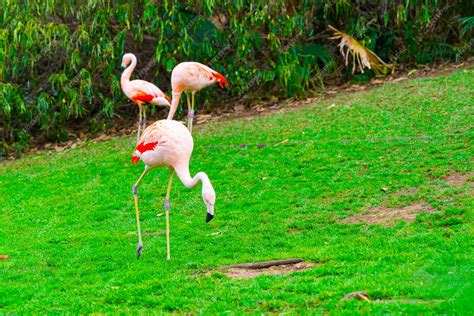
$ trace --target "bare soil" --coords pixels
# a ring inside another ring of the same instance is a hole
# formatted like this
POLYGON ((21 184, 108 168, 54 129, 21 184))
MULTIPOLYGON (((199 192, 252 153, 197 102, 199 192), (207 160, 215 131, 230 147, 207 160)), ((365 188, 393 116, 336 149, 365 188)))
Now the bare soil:
POLYGON ((319 264, 307 262, 297 262, 299 263, 279 265, 262 268, 236 267, 228 266, 220 267, 212 271, 207 272, 206 275, 210 275, 214 272, 220 272, 224 274, 232 279, 244 279, 253 278, 257 277, 261 275, 287 275, 292 273, 306 270, 311 269, 319 265, 319 264))
POLYGON ((373 208, 369 209, 366 213, 362 214, 357 214, 343 219, 341 222, 346 223, 354 223, 381 224, 385 226, 390 226, 395 225, 396 221, 401 220, 410 222, 415 220, 417 215, 422 212, 432 212, 436 211, 430 206, 419 203, 409 205, 399 209, 395 208, 373 208))
POLYGON ((474 174, 468 174, 454 173, 442 179, 443 181, 447 182, 451 185, 455 187, 460 187, 464 185, 469 179, 474 174))

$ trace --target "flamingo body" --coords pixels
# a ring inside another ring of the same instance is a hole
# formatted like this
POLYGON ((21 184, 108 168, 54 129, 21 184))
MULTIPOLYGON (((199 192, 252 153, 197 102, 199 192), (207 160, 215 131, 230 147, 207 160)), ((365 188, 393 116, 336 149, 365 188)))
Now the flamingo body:
POLYGON ((171 76, 171 82, 173 93, 177 92, 180 93, 185 92, 190 93, 194 93, 215 83, 219 83, 222 89, 224 85, 228 85, 227 79, 222 75, 209 67, 203 64, 196 62, 182 62, 173 69, 171 76))
POLYGON ((132 188, 135 203, 137 224, 139 239, 137 247, 137 257, 140 257, 143 246, 141 235, 138 205, 138 186, 148 171, 157 167, 168 167, 170 170, 170 175, 166 197, 164 202, 166 217, 167 255, 167 260, 170 260, 169 212, 170 206, 169 200, 172 180, 175 171, 181 181, 186 187, 191 188, 195 187, 200 182, 202 182, 202 197, 207 209, 206 222, 209 222, 214 216, 215 191, 207 175, 203 172, 199 172, 192 178, 189 171, 189 163, 193 149, 193 139, 189 131, 182 123, 172 120, 162 120, 156 122, 145 129, 132 155, 132 163, 136 164, 141 160, 145 165, 145 170, 132 188))
POLYGON ((166 106, 170 106, 172 100, 157 87, 153 84, 143 80, 135 80, 129 81, 125 80, 121 80, 122 89, 126 96, 140 106, 147 104, 166 106))
POLYGON ((122 74, 120 82, 121 83, 121 87, 126 96, 139 106, 139 119, 137 137, 137 143, 139 141, 142 126, 146 126, 146 111, 142 106, 146 104, 167 106, 171 106, 171 101, 169 97, 161 91, 158 87, 151 83, 143 80, 130 80, 132 74, 137 64, 137 60, 135 54, 128 53, 123 56, 122 63, 122 67, 127 67, 122 74))
POLYGON ((189 163, 194 144, 191 134, 183 124, 173 120, 160 120, 151 125, 143 132, 138 144, 132 156, 132 163, 138 163, 139 159, 149 168, 169 166, 174 169, 179 168, 187 168, 189 163))
POLYGON ((207 66, 197 62, 183 62, 174 67, 171 76, 171 84, 173 93, 170 111, 168 115, 168 119, 172 119, 179 105, 180 97, 183 92, 191 94, 192 102, 190 103, 188 98, 188 129, 192 132, 192 123, 194 112, 194 96, 196 92, 213 84, 218 83, 222 89, 228 83, 227 79, 221 74, 207 66))

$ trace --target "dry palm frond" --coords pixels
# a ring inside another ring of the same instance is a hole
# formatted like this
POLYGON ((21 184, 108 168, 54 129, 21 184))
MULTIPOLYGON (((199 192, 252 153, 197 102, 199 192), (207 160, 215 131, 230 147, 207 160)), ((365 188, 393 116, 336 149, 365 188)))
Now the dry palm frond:
POLYGON ((352 56, 352 62, 353 64, 352 73, 354 73, 357 66, 361 73, 364 73, 364 68, 372 69, 376 75, 386 75, 394 72, 394 65, 387 64, 382 60, 372 51, 361 44, 351 36, 338 30, 330 25, 329 24, 329 29, 333 32, 334 36, 329 39, 340 40, 338 46, 340 51, 345 60, 345 64, 347 67, 349 60, 349 52, 352 56))

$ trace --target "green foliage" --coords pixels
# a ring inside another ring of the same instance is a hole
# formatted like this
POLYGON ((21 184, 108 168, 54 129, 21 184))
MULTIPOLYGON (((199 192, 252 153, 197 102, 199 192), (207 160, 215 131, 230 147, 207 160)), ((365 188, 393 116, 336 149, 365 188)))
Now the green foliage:
MULTIPOLYGON (((333 71, 337 56, 334 44, 327 42, 325 31, 329 23, 354 36, 389 62, 425 62, 454 56, 453 45, 466 38, 468 24, 463 19, 464 27, 461 31, 448 26, 455 22, 459 25, 459 19, 453 20, 469 4, 448 5, 442 1, 382 1, 377 4, 355 4, 348 0, 288 1, 239 1, 155 1, 149 0, 123 1, 7 0, 0 7, 0 99, 1 139, 4 148, 20 140, 21 135, 43 135, 51 139, 67 137, 66 127, 72 122, 96 122, 106 120, 117 113, 120 105, 128 102, 121 91, 119 83, 121 56, 126 52, 135 52, 139 61, 137 71, 142 79, 152 81, 170 94, 170 71, 180 61, 195 60, 206 64, 229 77, 230 89, 224 93, 209 89, 199 94, 200 100, 212 100, 211 106, 248 95, 254 98, 264 98, 272 95, 285 97, 303 95, 323 83, 325 75, 333 71)), ((129 107, 126 114, 136 109, 129 107)))
POLYGON ((471 184, 454 185, 440 179, 454 173, 466 174, 472 172, 472 125, 474 86, 474 71, 460 71, 448 77, 409 80, 353 94, 345 94, 296 109, 253 118, 218 122, 199 126, 195 131, 197 139, 191 163, 191 174, 204 171, 209 175, 217 194, 215 219, 206 225, 206 213, 199 187, 189 190, 177 178, 173 181, 170 216, 171 232, 171 261, 166 262, 165 219, 161 216, 168 177, 168 169, 154 169, 145 177, 139 188, 140 215, 144 246, 140 261, 135 258, 137 235, 131 187, 143 169, 129 163, 134 137, 115 138, 107 142, 89 143, 74 149, 50 154, 44 152, 0 165, 0 254, 10 255, 9 259, 0 261, 0 314, 81 314, 160 315, 165 313, 207 315, 227 314, 352 315, 473 315, 473 276, 472 235, 474 205, 471 184), (288 275, 262 275, 255 279, 233 280, 212 271, 216 266, 297 257, 320 264, 313 269, 288 275), (340 220, 372 208, 400 208, 418 203, 433 207, 433 212, 420 212, 414 222, 397 222, 389 227, 379 224, 351 224, 340 220), (341 301, 343 295, 360 290, 368 292, 371 302, 361 300, 341 301))

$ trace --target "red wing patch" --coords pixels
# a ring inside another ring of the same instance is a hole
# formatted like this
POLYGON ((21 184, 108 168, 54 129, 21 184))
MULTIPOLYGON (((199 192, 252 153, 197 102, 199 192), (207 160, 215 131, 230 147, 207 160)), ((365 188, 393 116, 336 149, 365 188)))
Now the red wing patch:
MULTIPOLYGON (((142 154, 147 151, 151 151, 155 149, 158 144, 158 142, 152 142, 148 143, 141 143, 137 145, 134 151, 134 152, 137 151, 141 153, 139 154, 142 154)), ((135 164, 141 159, 139 156, 132 155, 132 163, 135 164)))
POLYGON ((155 97, 151 95, 141 92, 132 97, 132 100, 135 101, 149 102, 153 100, 155 97))
POLYGON ((220 73, 216 73, 215 75, 214 73, 214 77, 217 79, 218 79, 219 84, 221 88, 224 88, 224 85, 228 86, 228 82, 226 78, 221 74, 220 73))

